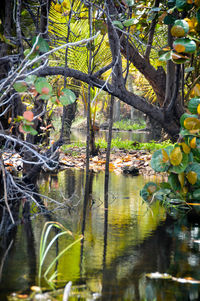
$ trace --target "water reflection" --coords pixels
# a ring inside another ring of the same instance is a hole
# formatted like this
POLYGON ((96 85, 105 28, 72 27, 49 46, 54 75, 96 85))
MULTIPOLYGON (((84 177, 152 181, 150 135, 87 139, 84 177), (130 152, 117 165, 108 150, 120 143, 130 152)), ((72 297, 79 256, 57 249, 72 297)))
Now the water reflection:
MULTIPOLYGON (((139 190, 144 184, 144 180, 141 176, 135 177, 110 174, 109 186, 104 190, 104 173, 92 173, 86 178, 84 172, 75 169, 65 171, 53 176, 48 175, 40 179, 40 191, 66 204, 65 209, 55 211, 48 217, 39 216, 30 222, 19 225, 5 243, 1 235, 0 249, 2 272, 0 283, 0 300, 6 300, 5 296, 12 291, 27 291, 31 285, 37 284, 37 267, 40 236, 45 221, 50 219, 61 223, 76 235, 83 233, 85 238, 81 243, 77 244, 64 255, 54 269, 58 272, 57 281, 61 287, 68 281, 73 281, 74 285, 81 284, 87 287, 87 291, 99 293, 101 300, 193 300, 200 300, 200 286, 196 285, 175 283, 169 280, 151 280, 146 278, 144 274, 158 271, 178 277, 192 277, 200 281, 200 248, 198 242, 200 235, 199 217, 189 214, 185 215, 178 221, 167 215, 163 208, 157 202, 150 207, 139 198, 139 190), (5 253, 9 246, 6 258, 5 253)), ((71 237, 67 238, 63 237, 51 250, 47 260, 51 262, 59 252, 68 244, 73 241, 71 237)), ((70 300, 79 300, 78 293, 70 300)), ((46 208, 53 209, 53 205, 45 204, 46 208)), ((44 269, 49 265, 46 261, 44 269)), ((87 300, 84 295, 81 300, 87 300)), ((47 285, 43 280, 42 286, 47 285)))
MULTIPOLYGON (((153 134, 148 132, 142 131, 133 131, 135 132, 129 131, 113 131, 112 133, 112 137, 113 139, 120 138, 123 140, 137 141, 142 143, 147 142, 151 140, 153 140, 153 134)), ((83 131, 73 129, 71 135, 71 142, 85 142, 86 140, 86 133, 83 131)), ((107 142, 108 136, 108 131, 103 130, 99 130, 101 131, 95 133, 96 140, 97 139, 105 139, 107 142)))

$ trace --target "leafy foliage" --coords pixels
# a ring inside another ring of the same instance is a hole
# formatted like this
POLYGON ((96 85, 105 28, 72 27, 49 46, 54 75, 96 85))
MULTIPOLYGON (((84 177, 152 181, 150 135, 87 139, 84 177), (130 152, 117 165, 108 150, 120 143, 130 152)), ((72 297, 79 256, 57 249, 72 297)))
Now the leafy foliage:
MULTIPOLYGON (((20 93, 25 93, 25 92, 29 95, 33 96, 34 98, 37 97, 43 100, 50 101, 51 105, 60 105, 66 106, 75 102, 76 96, 72 90, 66 88, 61 90, 58 94, 56 90, 54 93, 52 86, 47 79, 42 77, 38 77, 34 75, 31 75, 26 77, 24 81, 17 81, 14 85, 15 90, 20 93)), ((38 132, 33 128, 34 112, 28 110, 23 113, 23 116, 18 116, 15 120, 15 122, 20 122, 20 126, 19 128, 20 132, 24 133, 28 133, 32 135, 37 135, 38 132)))
POLYGON ((150 194, 148 191, 149 183, 144 186, 140 193, 144 200, 148 201, 153 198, 158 199, 164 203, 168 202, 169 203, 174 199, 178 202, 182 203, 185 202, 195 200, 199 197, 200 189, 200 162, 199 158, 200 152, 200 116, 197 109, 199 104, 199 98, 194 98, 189 101, 188 107, 192 115, 185 113, 181 119, 181 130, 179 140, 174 146, 170 146, 161 150, 156 151, 152 156, 151 165, 154 170, 158 172, 168 172, 168 183, 164 183, 168 187, 167 191, 163 189, 163 184, 156 186, 156 191, 150 194))

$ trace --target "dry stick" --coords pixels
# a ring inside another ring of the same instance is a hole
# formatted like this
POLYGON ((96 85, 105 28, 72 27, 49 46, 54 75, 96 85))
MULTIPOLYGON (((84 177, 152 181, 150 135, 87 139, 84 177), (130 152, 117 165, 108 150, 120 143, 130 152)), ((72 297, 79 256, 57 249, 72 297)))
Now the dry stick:
MULTIPOLYGON (((86 152, 86 176, 89 172, 89 168, 90 148, 89 150, 90 142, 92 138, 90 134, 91 120, 91 113, 90 109, 91 101, 91 85, 88 85, 88 89, 87 106, 87 133, 86 152)), ((92 34, 92 7, 90 2, 89 4, 88 12, 89 22, 89 38, 91 38, 92 34)), ((92 53, 91 46, 89 50, 88 67, 88 73, 91 74, 92 64, 92 53)))
POLYGON ((12 223, 15 224, 15 222, 12 215, 8 202, 7 193, 6 177, 6 175, 5 168, 3 159, 2 154, 1 152, 0 154, 0 158, 2 169, 3 182, 4 188, 4 193, 5 203, 11 219, 12 223))
POLYGON ((7 249, 6 250, 4 255, 3 256, 0 267, 0 280, 1 282, 3 269, 4 263, 5 261, 9 251, 14 241, 15 240, 11 240, 11 241, 7 249))

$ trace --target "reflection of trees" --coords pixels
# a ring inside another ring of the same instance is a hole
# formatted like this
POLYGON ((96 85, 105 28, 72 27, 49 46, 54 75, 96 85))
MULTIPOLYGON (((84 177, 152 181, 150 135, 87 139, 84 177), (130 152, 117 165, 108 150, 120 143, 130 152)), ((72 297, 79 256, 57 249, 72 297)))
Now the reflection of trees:
POLYGON ((89 203, 90 199, 91 201, 92 191, 92 186, 93 182, 94 174, 93 172, 88 172, 90 173, 86 173, 85 189, 84 196, 83 208, 82 225, 81 232, 83 236, 83 240, 82 238, 81 243, 80 268, 80 276, 82 273, 83 262, 84 246, 84 238, 86 223, 87 210, 89 203))
MULTIPOLYGON (((181 253, 188 257, 190 251, 188 250, 184 252, 180 247, 176 248, 176 243, 177 237, 173 237, 180 232, 180 223, 178 227, 177 226, 172 219, 168 216, 165 222, 156 229, 153 234, 142 243, 135 246, 131 246, 125 249, 122 254, 114 259, 104 271, 102 285, 102 300, 115 300, 119 299, 122 300, 127 292, 131 298, 130 300, 141 300, 141 278, 144 274, 158 271, 161 273, 169 273, 177 263, 171 259, 171 256, 175 251, 177 255, 181 253)), ((143 289, 146 288, 146 296, 147 300, 152 300, 152 293, 154 294, 154 298, 161 296, 161 300, 199 300, 200 296, 200 290, 197 285, 195 289, 193 285, 178 284, 175 282, 171 282, 167 280, 148 280, 148 282, 143 284, 143 289), (195 299, 189 296, 196 295, 195 299), (176 295, 175 299, 173 299, 172 295, 176 295), (151 297, 148 296, 149 293, 151 297)), ((175 272, 180 273, 181 268, 181 267, 175 272)))
POLYGON ((19 290, 19 285, 21 290, 29 290, 30 286, 35 285, 36 269, 36 262, 35 241, 33 233, 32 224, 30 221, 26 221, 23 226, 22 235, 19 242, 19 236, 17 239, 17 234, 20 228, 15 226, 9 232, 1 233, 0 248, 0 261, 1 265, 0 286, 0 301, 7 300, 6 296, 14 291, 19 290), (13 262, 15 262, 15 270, 13 274, 13 262), (26 273, 24 278, 22 278, 22 273, 26 273), (19 261, 22 264, 19 268, 19 261), (24 259, 23 254, 27 254, 24 259), (27 271, 26 266, 29 266, 27 271))
POLYGON ((136 246, 131 246, 125 250, 122 254, 114 259, 107 268, 104 272, 102 294, 102 300, 116 300, 116 298, 123 298, 124 293, 127 289, 132 287, 133 299, 131 300, 140 300, 139 285, 139 279, 142 274, 158 270, 164 273, 169 265, 170 259, 170 253, 172 241, 169 235, 166 230, 166 227, 171 224, 171 220, 167 219, 165 223, 157 228, 155 232, 147 239, 143 243, 136 246), (126 271, 125 275, 121 275, 120 270, 126 271))

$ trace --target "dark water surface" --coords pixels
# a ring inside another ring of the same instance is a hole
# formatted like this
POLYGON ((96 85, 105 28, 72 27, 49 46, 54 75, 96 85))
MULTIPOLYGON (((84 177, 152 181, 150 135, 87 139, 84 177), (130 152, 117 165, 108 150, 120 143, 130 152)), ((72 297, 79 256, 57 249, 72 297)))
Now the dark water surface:
MULTIPOLYGON (((48 209, 58 209, 46 216, 34 216, 29 223, 21 223, 16 230, 11 232, 9 237, 2 237, 0 241, 0 301, 7 300, 6 296, 14 292, 24 292, 29 291, 30 287, 38 284, 37 271, 40 238, 42 229, 46 221, 53 220, 61 223, 67 228, 72 231, 75 237, 83 232, 84 240, 78 243, 63 255, 54 270, 58 272, 57 280, 60 287, 64 286, 68 281, 72 281, 76 290, 72 289, 74 296, 69 300, 164 300, 168 301, 175 300, 200 300, 200 285, 180 283, 176 281, 160 279, 147 279, 146 274, 155 272, 166 273, 179 278, 191 277, 200 281, 200 227, 198 217, 190 214, 183 215, 178 221, 167 215, 164 209, 157 202, 149 206, 139 198, 139 191, 145 183, 143 176, 135 177, 110 174, 108 201, 108 210, 104 206, 104 173, 91 174, 89 179, 89 190, 85 191, 85 173, 78 170, 67 170, 53 176, 47 175, 41 179, 39 184, 41 193, 46 193, 53 199, 66 204, 66 209, 59 209, 59 204, 47 203, 48 209)), ((70 237, 62 237, 56 245, 52 247, 45 263, 44 270, 60 251, 74 240, 70 237)), ((41 286, 47 286, 44 280, 41 286)))

